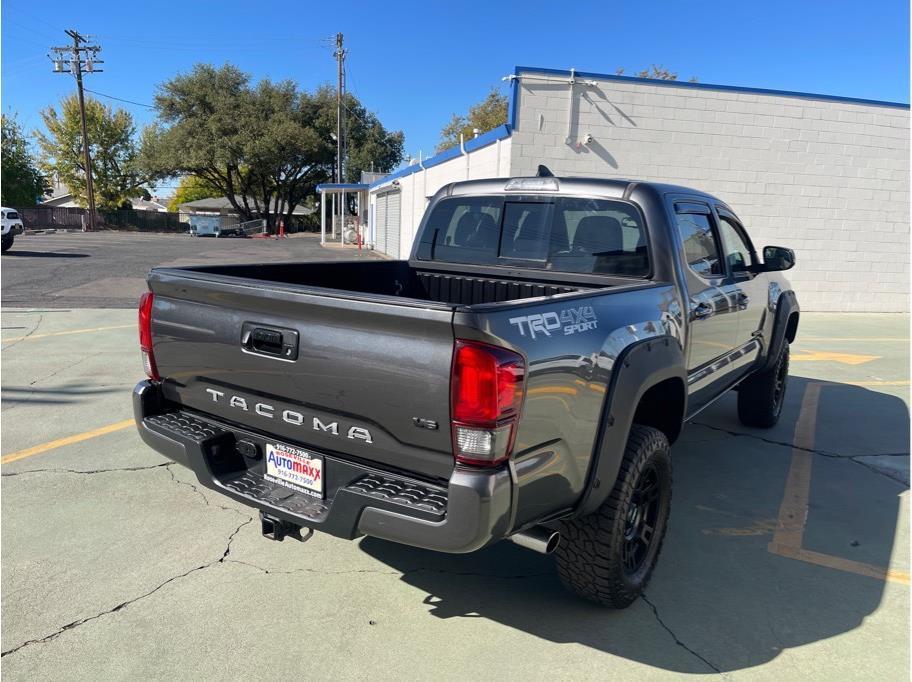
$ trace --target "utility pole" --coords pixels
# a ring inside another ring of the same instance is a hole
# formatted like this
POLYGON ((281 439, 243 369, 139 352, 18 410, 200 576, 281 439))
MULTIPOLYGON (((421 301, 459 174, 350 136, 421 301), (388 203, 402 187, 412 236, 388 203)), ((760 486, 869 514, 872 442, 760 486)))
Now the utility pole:
POLYGON ((345 56, 345 51, 343 48, 343 35, 341 32, 336 34, 336 50, 335 55, 337 60, 338 72, 337 101, 337 163, 336 161, 337 174, 336 181, 339 183, 343 182, 342 163, 342 131, 343 81, 343 67, 345 56))
POLYGON ((83 68, 89 73, 101 72, 94 65, 104 62, 97 59, 97 54, 102 48, 96 45, 83 45, 88 39, 74 30, 66 30, 65 33, 73 39, 73 45, 65 47, 51 47, 56 56, 52 59, 55 73, 71 73, 76 79, 80 112, 84 159, 88 208, 88 231, 94 231, 96 226, 95 222, 96 218, 92 169, 87 128, 83 87, 83 68), (67 53, 72 54, 68 61, 67 53))

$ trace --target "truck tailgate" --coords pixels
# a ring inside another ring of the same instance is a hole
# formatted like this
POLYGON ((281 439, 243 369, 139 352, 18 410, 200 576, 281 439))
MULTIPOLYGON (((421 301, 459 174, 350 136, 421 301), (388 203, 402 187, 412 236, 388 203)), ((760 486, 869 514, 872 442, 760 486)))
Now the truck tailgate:
POLYGON ((445 305, 404 299, 394 302, 340 292, 173 270, 154 270, 148 281, 155 296, 152 320, 153 348, 165 398, 184 406, 292 443, 433 479, 447 479, 454 468, 449 429, 449 379, 453 348, 452 308, 445 305), (296 360, 284 359, 285 351, 267 356, 259 352, 280 338, 270 335, 276 329, 286 347, 297 340, 296 360), (256 331, 256 338, 268 345, 251 349, 251 332, 256 331))

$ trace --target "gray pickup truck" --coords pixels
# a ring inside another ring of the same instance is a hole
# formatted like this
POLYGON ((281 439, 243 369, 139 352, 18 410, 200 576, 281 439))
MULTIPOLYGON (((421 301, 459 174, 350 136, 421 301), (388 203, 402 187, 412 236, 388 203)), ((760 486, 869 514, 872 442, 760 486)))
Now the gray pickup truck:
POLYGON ((263 535, 279 541, 311 528, 349 539, 366 535, 442 552, 469 553, 505 538, 539 552, 555 552, 558 575, 572 592, 603 605, 622 608, 637 598, 652 573, 667 526, 672 486, 670 450, 684 423, 731 388, 738 392, 738 417, 752 427, 770 427, 779 418, 799 315, 795 294, 781 273, 794 265, 793 251, 769 245, 758 253, 732 209, 715 197, 683 187, 644 182, 538 177, 461 182, 444 186, 430 201, 409 260, 154 268, 139 311, 141 349, 147 376, 133 391, 136 424, 146 444, 193 471, 203 485, 260 511, 263 535))

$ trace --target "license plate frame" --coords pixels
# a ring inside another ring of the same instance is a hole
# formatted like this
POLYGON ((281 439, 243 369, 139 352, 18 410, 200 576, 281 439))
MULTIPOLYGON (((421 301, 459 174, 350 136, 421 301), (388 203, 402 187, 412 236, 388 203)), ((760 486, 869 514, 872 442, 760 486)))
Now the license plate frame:
POLYGON ((277 442, 266 442, 264 461, 264 478, 269 481, 313 497, 324 500, 324 477, 325 473, 323 456, 293 445, 277 442))

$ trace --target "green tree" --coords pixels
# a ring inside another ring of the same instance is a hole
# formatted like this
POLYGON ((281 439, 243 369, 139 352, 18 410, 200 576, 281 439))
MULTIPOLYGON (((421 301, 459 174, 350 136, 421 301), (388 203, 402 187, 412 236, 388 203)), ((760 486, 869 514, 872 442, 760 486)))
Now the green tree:
POLYGON ((203 178, 190 175, 181 178, 173 196, 168 205, 168 210, 172 212, 177 212, 181 204, 203 199, 223 196, 221 190, 217 187, 203 178))
POLYGON ((487 132, 507 122, 507 116, 508 98, 493 88, 484 100, 470 107, 466 116, 454 114, 441 131, 441 140, 435 151, 440 152, 460 144, 460 133, 465 141, 474 138, 474 128, 481 133, 487 132))
MULTIPOLYGON (((180 75, 159 86, 155 101, 158 121, 143 132, 142 163, 149 172, 161 176, 189 174, 203 179, 221 192, 244 219, 265 218, 271 226, 280 216, 288 221, 295 207, 315 191, 316 184, 331 180, 335 153, 335 97, 333 89, 321 88, 316 93, 300 92, 292 81, 273 82, 266 79, 253 86, 248 75, 233 66, 196 65, 189 74, 180 75)), ((380 171, 390 170, 401 158, 401 134, 390 134, 349 95, 345 106, 363 119, 359 125, 355 116, 350 116, 349 173, 371 160, 380 171)))
MULTIPOLYGON (((375 114, 369 111, 350 93, 346 93, 343 102, 343 115, 345 119, 344 139, 345 147, 344 181, 354 183, 360 182, 362 171, 389 172, 402 160, 404 143, 404 134, 400 131, 390 133, 386 130, 375 114)), ((329 116, 334 126, 336 105, 335 100, 335 90, 327 85, 318 89, 315 94, 324 117, 329 116)))
POLYGON ((5 206, 16 207, 34 206, 47 190, 47 181, 38 168, 35 160, 29 150, 27 140, 15 116, 1 115, 0 120, 0 137, 2 137, 2 163, 0 163, 0 203, 5 206))
MULTIPOLYGON (((667 80, 674 81, 678 79, 678 74, 660 65, 653 64, 650 68, 644 69, 636 73, 635 76, 641 78, 648 78, 660 80, 667 80)), ((624 75, 625 68, 621 67, 616 70, 616 75, 624 75)), ((688 82, 697 82, 697 77, 691 77, 688 82)))
MULTIPOLYGON (((92 98, 87 98, 85 102, 87 128, 90 144, 95 202, 98 209, 115 209, 129 206, 131 198, 143 196, 142 186, 150 179, 137 167, 137 148, 135 140, 135 126, 131 115, 123 109, 114 109, 92 98)), ((35 133, 43 156, 41 165, 45 172, 55 174, 71 192, 77 204, 87 206, 86 179, 78 99, 75 94, 62 99, 59 112, 52 106, 40 112, 47 131, 35 133)))

